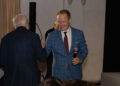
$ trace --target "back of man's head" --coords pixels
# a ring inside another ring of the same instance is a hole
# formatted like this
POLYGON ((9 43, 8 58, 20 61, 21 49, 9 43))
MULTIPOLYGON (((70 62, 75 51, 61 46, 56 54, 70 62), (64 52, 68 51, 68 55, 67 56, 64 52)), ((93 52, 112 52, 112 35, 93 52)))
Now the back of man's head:
POLYGON ((26 27, 28 30, 28 20, 26 16, 22 14, 20 14, 16 15, 13 19, 13 24, 15 28, 22 26, 26 27))

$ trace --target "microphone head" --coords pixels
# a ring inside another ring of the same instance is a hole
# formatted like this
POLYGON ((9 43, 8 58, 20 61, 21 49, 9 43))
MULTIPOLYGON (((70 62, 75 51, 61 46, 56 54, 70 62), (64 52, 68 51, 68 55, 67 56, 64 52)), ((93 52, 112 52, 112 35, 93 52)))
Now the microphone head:
POLYGON ((74 49, 74 54, 77 54, 78 52, 78 48, 76 46, 74 49))
POLYGON ((76 57, 78 53, 78 48, 76 47, 75 46, 73 54, 73 58, 77 58, 76 57))

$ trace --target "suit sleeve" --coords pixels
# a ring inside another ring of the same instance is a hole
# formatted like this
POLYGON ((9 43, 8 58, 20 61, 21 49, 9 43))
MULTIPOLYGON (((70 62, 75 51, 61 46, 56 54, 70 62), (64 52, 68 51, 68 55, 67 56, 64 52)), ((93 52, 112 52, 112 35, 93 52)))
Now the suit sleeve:
POLYGON ((5 60, 7 55, 7 51, 6 40, 4 37, 1 42, 0 49, 0 68, 3 68, 4 70, 5 60))
POLYGON ((48 37, 46 41, 46 48, 47 56, 49 56, 49 55, 52 50, 52 38, 53 38, 51 34, 49 35, 48 36, 48 37))
POLYGON ((80 49, 78 55, 79 59, 80 58, 82 64, 87 56, 88 52, 87 43, 86 45, 86 40, 85 40, 83 32, 81 32, 81 37, 79 45, 80 49))
POLYGON ((32 42, 33 40, 33 45, 35 52, 35 58, 36 56, 39 60, 40 61, 45 61, 47 59, 46 52, 45 48, 42 48, 41 43, 41 41, 38 35, 37 35, 33 38, 32 42))

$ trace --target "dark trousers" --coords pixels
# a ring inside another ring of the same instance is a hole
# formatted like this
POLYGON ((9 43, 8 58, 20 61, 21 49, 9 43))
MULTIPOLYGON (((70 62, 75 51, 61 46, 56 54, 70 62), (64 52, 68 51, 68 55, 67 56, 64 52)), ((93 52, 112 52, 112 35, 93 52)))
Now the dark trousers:
POLYGON ((52 51, 48 57, 47 62, 47 77, 51 77, 52 75, 52 70, 53 58, 53 54, 52 51))

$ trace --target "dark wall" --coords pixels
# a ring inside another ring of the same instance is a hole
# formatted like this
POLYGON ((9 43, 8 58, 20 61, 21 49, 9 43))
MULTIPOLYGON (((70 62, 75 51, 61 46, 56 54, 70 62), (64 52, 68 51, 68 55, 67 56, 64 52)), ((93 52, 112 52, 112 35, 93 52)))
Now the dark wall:
POLYGON ((120 49, 119 45, 120 47, 120 41, 119 43, 120 39, 120 35, 119 30, 120 28, 119 15, 120 17, 119 13, 120 9, 119 8, 120 5, 118 5, 119 3, 115 0, 106 0, 106 17, 105 32, 104 51, 104 57, 103 72, 120 72, 120 62, 119 57, 120 59, 120 49))

